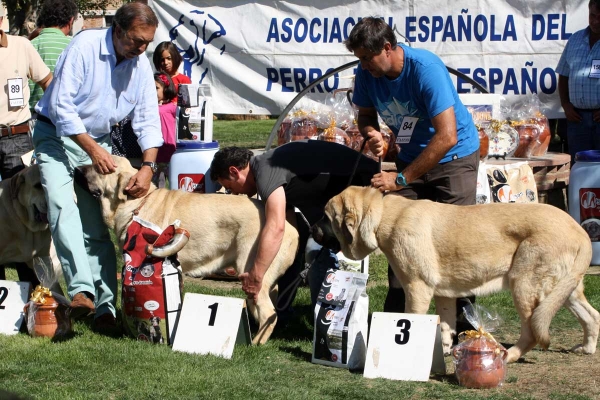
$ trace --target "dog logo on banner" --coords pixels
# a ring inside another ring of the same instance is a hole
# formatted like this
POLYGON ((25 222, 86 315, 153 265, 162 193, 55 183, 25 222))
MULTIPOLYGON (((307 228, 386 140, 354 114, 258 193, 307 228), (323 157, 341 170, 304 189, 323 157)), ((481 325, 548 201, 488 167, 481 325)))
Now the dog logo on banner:
MULTIPOLYGON (((192 15, 179 14, 178 24, 169 30, 169 36, 172 42, 183 57, 183 73, 192 79, 192 68, 196 65, 201 67, 204 63, 206 52, 206 46, 213 45, 213 41, 221 37, 226 35, 226 30, 221 22, 211 15, 199 10, 193 10, 188 13, 192 15), (180 28, 188 29, 192 32, 195 32, 195 38, 193 44, 189 44, 187 48, 179 47, 177 41, 180 28)), ((208 73, 209 68, 205 67, 198 81, 201 84, 208 73)), ((226 47, 224 43, 220 49, 219 56, 224 53, 226 47)))

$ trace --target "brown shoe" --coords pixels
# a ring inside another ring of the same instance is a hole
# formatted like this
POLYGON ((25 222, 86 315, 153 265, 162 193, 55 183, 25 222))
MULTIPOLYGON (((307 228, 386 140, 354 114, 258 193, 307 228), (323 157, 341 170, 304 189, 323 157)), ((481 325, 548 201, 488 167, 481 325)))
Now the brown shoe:
POLYGON ((93 331, 102 335, 113 337, 119 337, 122 335, 121 330, 117 323, 116 318, 109 312, 99 316, 95 318, 92 327, 93 331))
POLYGON ((92 300, 85 295, 85 294, 81 292, 76 294, 73 298, 71 302, 70 309, 70 316, 74 319, 82 318, 90 315, 95 314, 95 306, 92 300))

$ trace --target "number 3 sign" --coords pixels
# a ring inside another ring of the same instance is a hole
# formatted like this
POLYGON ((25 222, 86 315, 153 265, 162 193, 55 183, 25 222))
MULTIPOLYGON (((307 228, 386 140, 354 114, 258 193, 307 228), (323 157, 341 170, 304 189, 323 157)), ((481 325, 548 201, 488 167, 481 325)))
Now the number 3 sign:
POLYGON ((248 317, 245 305, 245 300, 236 298, 188 293, 186 292, 178 325, 176 331, 172 350, 200 354, 212 354, 230 359, 232 355, 235 344, 249 344, 251 340, 248 317))
POLYGON ((396 380, 428 381, 430 372, 438 372, 445 373, 445 369, 439 324, 439 317, 435 315, 403 314, 398 313, 373 313, 371 323, 364 376, 368 378, 375 378, 379 377, 396 380))

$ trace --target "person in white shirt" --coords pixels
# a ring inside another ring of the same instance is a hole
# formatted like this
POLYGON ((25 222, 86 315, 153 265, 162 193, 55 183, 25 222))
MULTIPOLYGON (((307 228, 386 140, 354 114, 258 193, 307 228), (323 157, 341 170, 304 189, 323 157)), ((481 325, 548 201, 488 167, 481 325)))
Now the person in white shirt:
POLYGON ((146 194, 150 185, 158 149, 163 143, 152 70, 148 59, 143 53, 153 40, 158 20, 151 8, 141 3, 127 3, 115 13, 113 25, 109 30, 85 30, 76 36, 62 54, 55 69, 55 79, 35 108, 39 116, 33 135, 35 151, 40 167, 42 182, 48 198, 48 215, 51 232, 67 283, 68 293, 72 298, 71 314, 74 318, 96 314, 92 328, 97 332, 112 335, 120 333, 115 318, 115 305, 117 284, 115 251, 108 231, 101 217, 99 202, 81 188, 73 184, 73 173, 77 166, 92 164, 98 173, 111 174, 117 169, 110 152, 110 127, 129 115, 143 155, 143 164, 138 173, 131 178, 126 189, 129 195, 139 198, 146 194), (77 197, 77 204, 73 198, 73 187, 77 197))

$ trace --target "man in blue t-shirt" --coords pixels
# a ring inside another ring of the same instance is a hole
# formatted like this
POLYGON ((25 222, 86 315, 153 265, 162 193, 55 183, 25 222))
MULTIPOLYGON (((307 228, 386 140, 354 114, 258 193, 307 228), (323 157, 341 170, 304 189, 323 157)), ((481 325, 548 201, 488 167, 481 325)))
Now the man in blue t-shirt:
MULTIPOLYGON (((479 144, 478 133, 470 115, 460 100, 444 63, 434 54, 425 50, 411 48, 397 43, 394 32, 382 19, 370 17, 358 22, 345 42, 346 47, 361 61, 356 72, 353 102, 358 108, 358 127, 373 153, 379 156, 383 154, 384 141, 380 132, 378 114, 394 133, 401 149, 396 160, 397 172, 383 172, 375 175, 370 183, 382 192, 393 191, 410 199, 427 199, 443 203, 466 205, 475 204, 477 175, 479 160, 479 144)), ((404 312, 405 298, 400 282, 388 267, 389 289, 383 311, 404 312)), ((462 302, 459 298, 457 312, 462 313, 462 302)), ((459 324, 457 331, 467 327, 459 324)))

